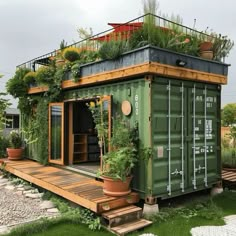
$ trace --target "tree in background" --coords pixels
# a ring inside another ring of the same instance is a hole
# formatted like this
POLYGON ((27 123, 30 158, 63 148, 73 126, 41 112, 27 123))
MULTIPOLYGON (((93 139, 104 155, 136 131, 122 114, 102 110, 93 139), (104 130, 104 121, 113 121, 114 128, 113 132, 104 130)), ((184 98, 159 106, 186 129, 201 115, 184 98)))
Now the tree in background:
POLYGON ((222 125, 225 126, 231 126, 235 124, 236 124, 236 103, 231 103, 233 104, 228 104, 223 108, 221 113, 222 119, 222 125))
MULTIPOLYGON (((11 104, 7 98, 6 100, 5 96, 8 94, 4 93, 0 93, 0 157, 4 157, 6 154, 6 149, 8 142, 6 138, 4 137, 2 132, 6 122, 5 112, 6 110, 11 104)), ((2 76, 3 75, 0 75, 0 79, 2 76)))

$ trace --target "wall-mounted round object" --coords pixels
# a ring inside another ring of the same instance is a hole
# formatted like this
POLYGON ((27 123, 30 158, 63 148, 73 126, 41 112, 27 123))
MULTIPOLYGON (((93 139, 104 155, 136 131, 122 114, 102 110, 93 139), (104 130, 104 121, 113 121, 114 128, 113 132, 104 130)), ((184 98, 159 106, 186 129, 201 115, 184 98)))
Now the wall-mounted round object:
POLYGON ((131 103, 128 101, 126 100, 122 102, 121 110, 122 108, 122 113, 127 116, 131 114, 132 108, 131 103))

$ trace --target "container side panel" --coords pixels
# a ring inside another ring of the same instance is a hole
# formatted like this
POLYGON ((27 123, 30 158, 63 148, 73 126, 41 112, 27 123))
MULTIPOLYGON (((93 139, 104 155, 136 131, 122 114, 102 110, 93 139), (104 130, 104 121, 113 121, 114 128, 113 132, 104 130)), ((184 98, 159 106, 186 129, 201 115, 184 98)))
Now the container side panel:
MULTIPOLYGON (((149 82, 141 78, 140 79, 123 82, 108 84, 100 86, 79 89, 68 91, 64 94, 66 99, 82 99, 91 98, 95 96, 106 95, 112 95, 112 113, 113 117, 118 114, 121 114, 122 118, 127 120, 130 124, 131 127, 134 127, 137 123, 139 132, 140 146, 145 147, 150 146, 150 142, 149 133, 150 127, 149 116, 150 112, 149 97, 149 82), (131 103, 131 115, 127 116, 122 115, 121 106, 122 102, 126 100, 131 103)), ((132 182, 133 188, 139 191, 144 193, 147 187, 146 184, 146 172, 144 162, 140 159, 137 166, 133 172, 134 176, 132 182)))
POLYGON ((195 189, 206 187, 210 184, 217 181, 221 175, 218 170, 219 156, 219 152, 220 148, 219 143, 219 134, 218 129, 220 124, 218 110, 220 105, 218 97, 220 96, 220 92, 217 88, 213 89, 207 85, 193 84, 193 87, 189 89, 189 110, 188 131, 189 141, 188 145, 189 167, 189 180, 188 185, 195 189))
POLYGON ((184 163, 182 150, 183 134, 183 117, 182 113, 184 113, 183 105, 185 104, 185 95, 183 91, 183 83, 180 81, 173 81, 164 79, 160 79, 154 81, 152 88, 153 91, 152 96, 152 124, 153 144, 154 154, 153 159, 154 167, 153 165, 154 192, 160 194, 169 194, 173 191, 178 191, 182 189, 184 179, 182 177, 183 165, 184 163))
POLYGON ((190 192, 209 187, 218 180, 220 175, 219 170, 220 149, 219 134, 220 119, 219 115, 220 99, 220 90, 217 85, 213 85, 183 81, 171 80, 163 78, 156 78, 152 84, 152 124, 153 166, 153 193, 158 196, 167 197, 179 195, 185 192, 190 192))

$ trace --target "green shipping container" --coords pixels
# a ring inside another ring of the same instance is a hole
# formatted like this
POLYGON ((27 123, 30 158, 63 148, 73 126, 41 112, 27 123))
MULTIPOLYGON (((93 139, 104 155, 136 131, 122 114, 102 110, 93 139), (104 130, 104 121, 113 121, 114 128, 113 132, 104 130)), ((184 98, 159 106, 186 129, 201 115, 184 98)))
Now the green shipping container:
POLYGON ((153 199, 161 197, 164 198, 171 197, 211 187, 215 183, 220 179, 220 95, 221 87, 217 85, 177 79, 172 79, 157 77, 147 77, 129 81, 112 83, 105 85, 87 88, 78 89, 65 92, 65 98, 68 100, 76 97, 79 99, 92 97, 96 95, 112 95, 112 115, 121 112, 121 102, 128 101, 131 103, 132 111, 126 118, 133 127, 138 122, 140 146, 146 149, 152 149, 152 154, 148 161, 140 160, 134 172, 133 189, 139 192, 141 198, 149 198, 153 199))

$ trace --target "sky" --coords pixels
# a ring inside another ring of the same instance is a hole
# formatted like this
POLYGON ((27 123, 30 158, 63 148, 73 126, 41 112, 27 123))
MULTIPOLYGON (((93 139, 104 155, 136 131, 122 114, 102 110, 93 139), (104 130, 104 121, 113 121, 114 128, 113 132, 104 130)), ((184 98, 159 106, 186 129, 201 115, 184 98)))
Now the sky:
MULTIPOLYGON (((142 0, 0 0, 0 74, 5 75, 0 80, 0 92, 5 91, 5 84, 7 80, 13 76, 16 66, 20 64, 59 48, 60 43, 63 39, 69 44, 80 40, 77 31, 78 28, 92 28, 95 34, 111 28, 106 23, 123 23, 143 15, 143 7, 142 0)), ((158 0, 159 4, 158 13, 172 15, 180 15, 183 20, 183 24, 190 27, 194 26, 194 19, 196 19, 196 30, 203 31, 207 28, 227 36, 236 42, 236 30, 234 27, 236 20, 235 10, 236 6, 236 0, 177 0, 158 0)), ((236 45, 231 51, 230 56, 226 58, 226 63, 230 64, 227 85, 222 86, 222 106, 229 103, 236 103, 236 67, 234 63, 236 60, 236 45)), ((13 104, 12 107, 17 107, 17 101, 11 100, 13 104)))

